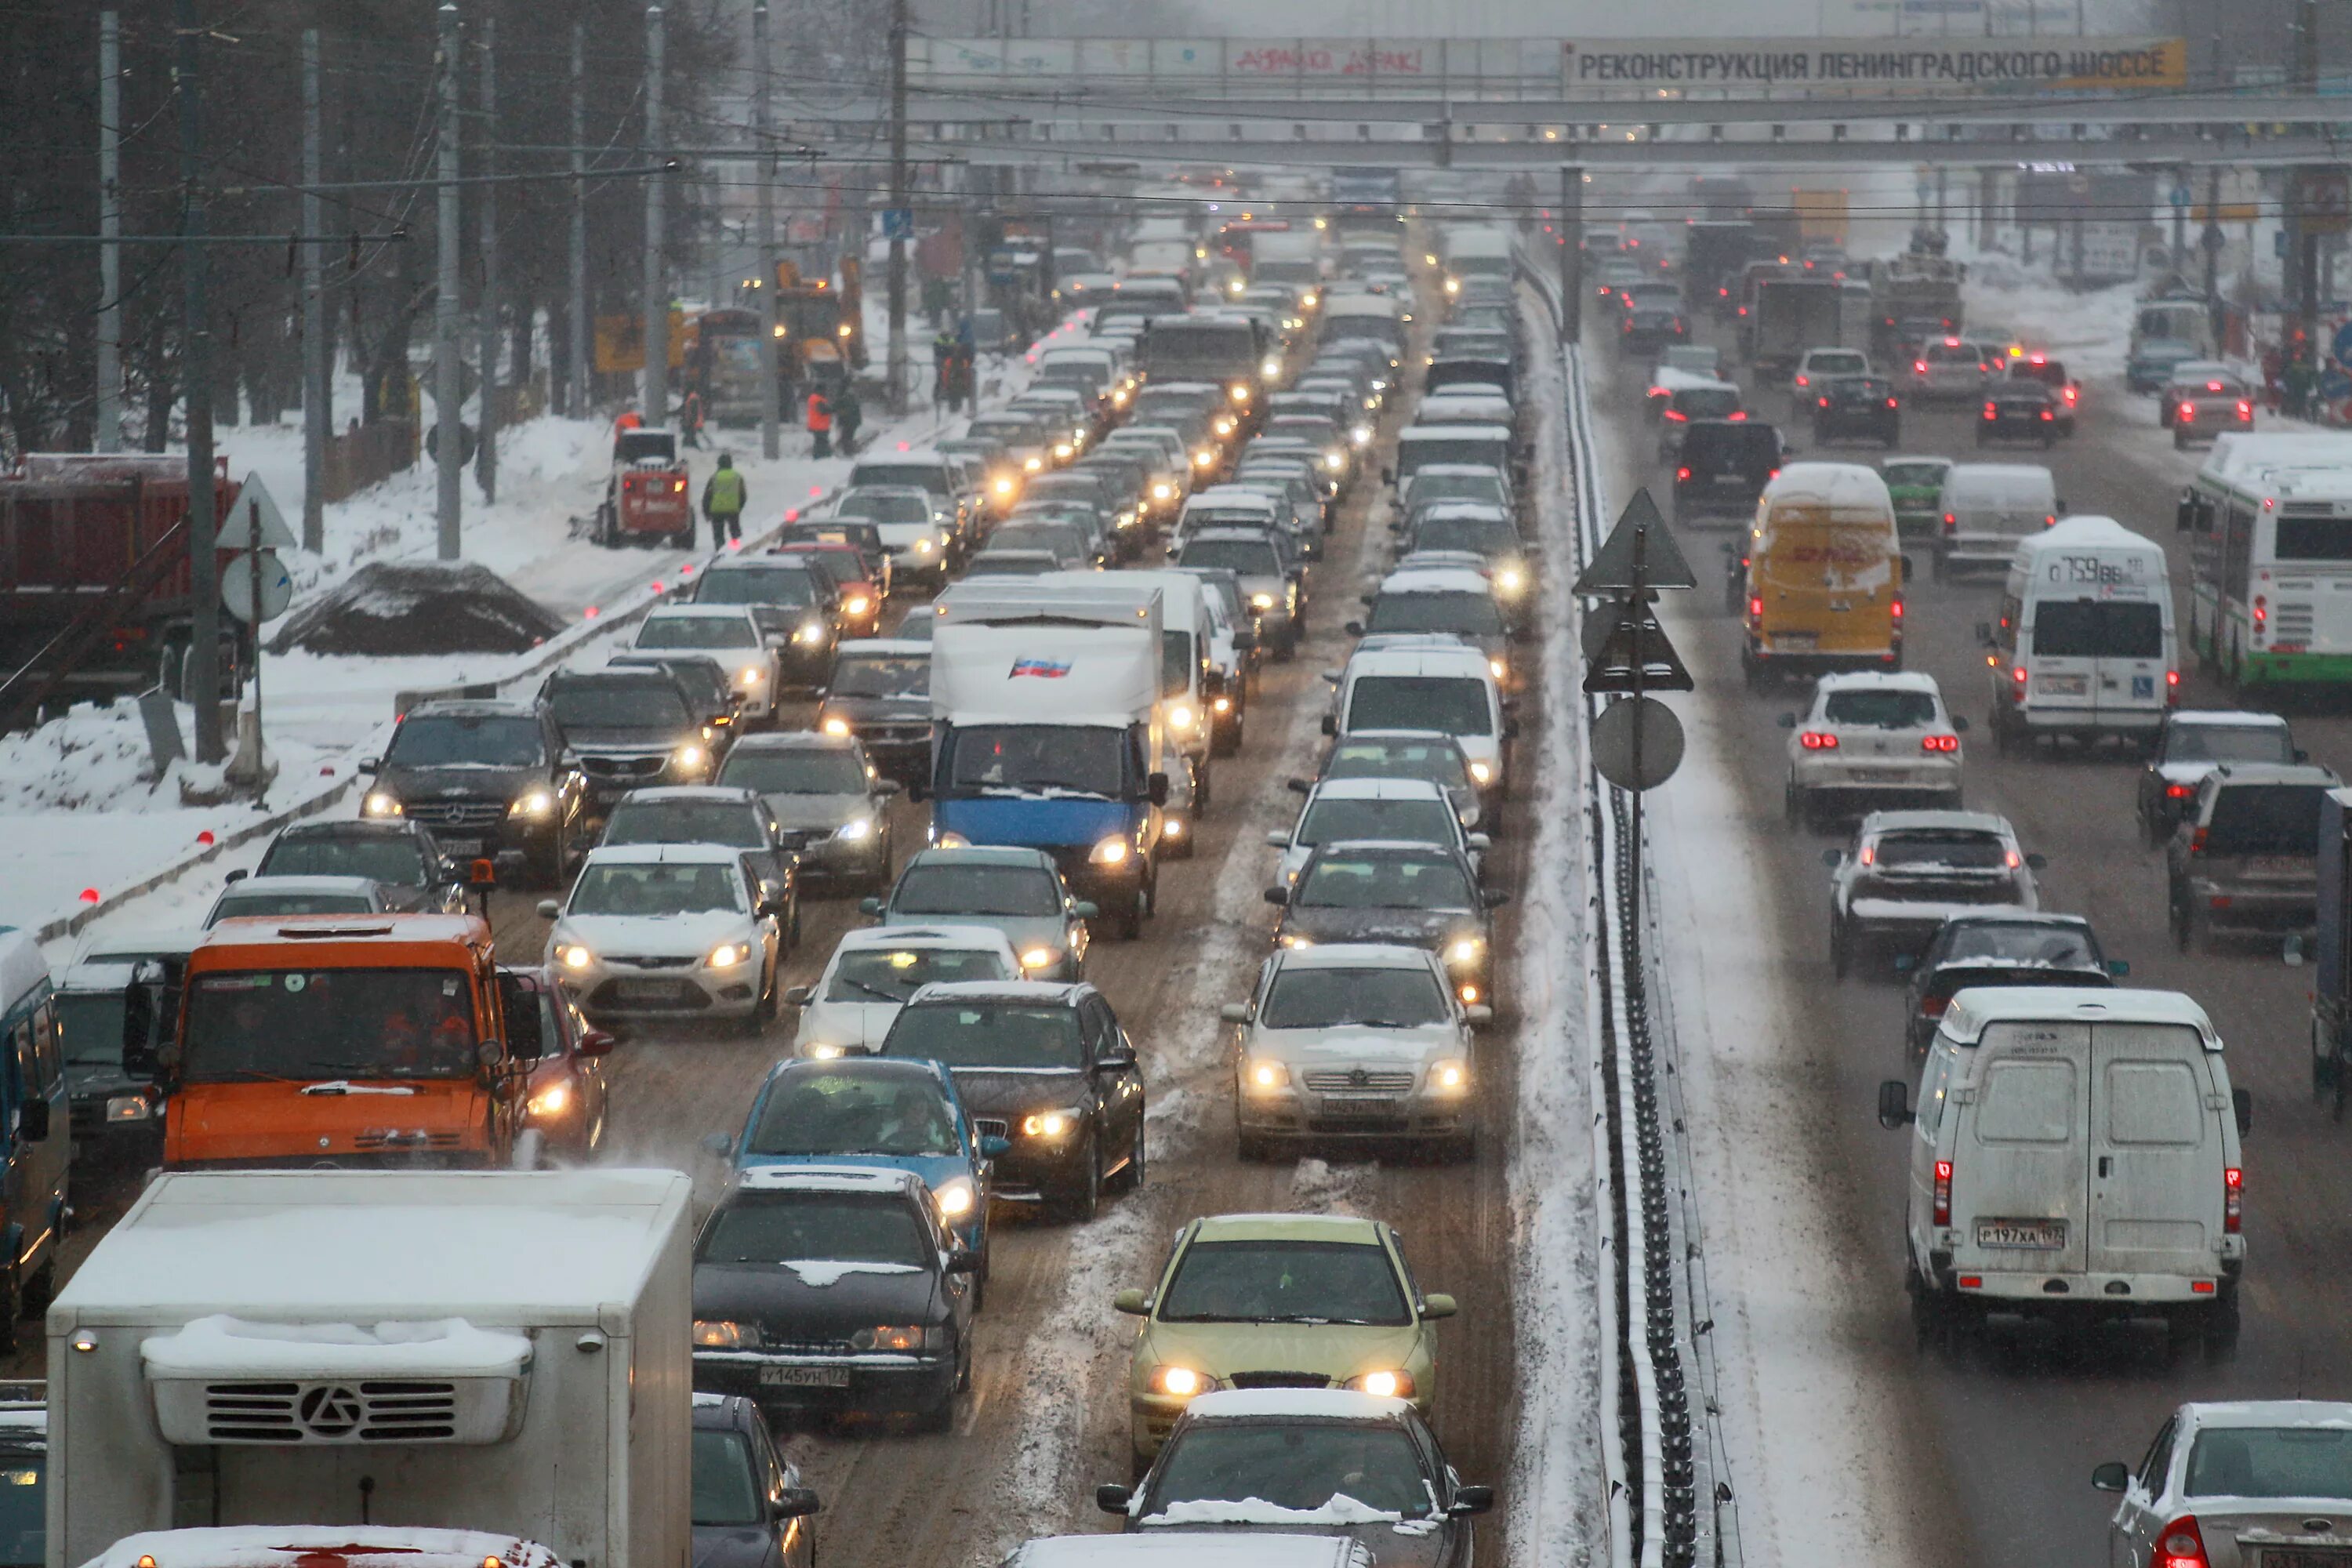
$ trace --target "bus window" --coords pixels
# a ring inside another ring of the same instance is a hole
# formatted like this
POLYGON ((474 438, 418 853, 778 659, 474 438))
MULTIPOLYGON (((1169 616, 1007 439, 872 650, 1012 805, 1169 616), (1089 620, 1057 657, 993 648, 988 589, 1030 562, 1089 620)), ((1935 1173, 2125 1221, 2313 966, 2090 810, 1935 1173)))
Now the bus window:
POLYGON ((2247 598, 2250 582, 2252 548, 2254 519, 2251 510, 2242 505, 2231 504, 2227 513, 2222 565, 2222 592, 2226 598, 2242 603, 2247 598))

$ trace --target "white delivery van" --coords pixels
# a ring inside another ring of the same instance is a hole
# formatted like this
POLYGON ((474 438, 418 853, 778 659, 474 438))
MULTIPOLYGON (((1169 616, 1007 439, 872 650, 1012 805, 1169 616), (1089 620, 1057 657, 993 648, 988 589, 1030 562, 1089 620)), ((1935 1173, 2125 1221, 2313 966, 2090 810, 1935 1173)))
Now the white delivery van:
POLYGON ((1341 737, 1359 731, 1428 731, 1455 736, 1486 810, 1491 815, 1507 791, 1507 742, 1517 734, 1517 720, 1510 715, 1485 652, 1447 636, 1407 636, 1359 647, 1338 676, 1334 709, 1324 720, 1325 733, 1341 737))
POLYGON ((1906 1283, 1922 1338, 1970 1328, 1992 1313, 2060 1319, 2164 1317, 2180 1339, 2201 1334, 2211 1350, 2226 1351, 2236 1336, 2242 1264, 2241 1136, 2250 1122, 2250 1100, 2231 1088, 2220 1037, 2201 1007, 2179 992, 2080 987, 1983 987, 1958 992, 1937 1026, 1913 1107, 1900 1079, 1881 1084, 1881 1125, 1913 1129, 1906 1211, 1906 1283))
POLYGON ((1977 628, 1997 657, 1989 667, 1992 729, 2002 750, 2020 739, 2049 734, 2092 740, 2106 734, 2143 740, 2153 736, 2180 691, 2173 600, 2163 549, 2105 516, 2073 516, 2020 542, 2011 563, 1998 621, 1977 628))
POLYGON ((2049 468, 2034 465, 1977 463, 1956 463, 1948 469, 1937 504, 1940 524, 1933 569, 1939 581, 1946 574, 2007 566, 2020 540, 2053 525, 2063 508, 2049 468))
POLYGON ((47 1498, 47 1568, 78 1568, 126 1535, 183 1524, 410 1526, 495 1530, 532 1540, 582 1568, 677 1568, 690 1553, 690 1179, 673 1171, 602 1169, 541 1173, 391 1171, 165 1173, 155 1178, 61 1291, 47 1315, 50 1472, 47 1498))

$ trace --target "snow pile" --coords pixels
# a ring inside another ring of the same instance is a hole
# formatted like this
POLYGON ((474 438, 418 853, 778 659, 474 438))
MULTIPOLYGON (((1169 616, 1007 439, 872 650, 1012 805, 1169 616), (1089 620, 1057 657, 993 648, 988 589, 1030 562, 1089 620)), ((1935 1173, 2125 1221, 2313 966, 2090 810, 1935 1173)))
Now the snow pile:
POLYGON ((877 1275, 908 1274, 919 1271, 912 1265, 848 1260, 785 1260, 782 1265, 796 1275, 803 1285, 813 1289, 828 1288, 851 1274, 877 1275))
POLYGON ((268 647, 277 654, 299 649, 320 654, 372 657, 524 652, 564 628, 553 616, 487 568, 468 563, 376 562, 362 566, 337 586, 310 599, 289 616, 268 647))
POLYGON ((1173 1502, 1146 1518, 1150 1521, 1173 1525, 1196 1524, 1246 1524, 1296 1526, 1339 1526, 1399 1521, 1402 1516, 1395 1510, 1377 1509, 1339 1492, 1317 1508, 1305 1510, 1284 1507, 1255 1497, 1237 1501, 1220 1500, 1194 1500, 1173 1502))
POLYGON ((368 1328, 348 1323, 271 1323, 218 1314, 197 1318, 174 1332, 152 1335, 141 1342, 142 1357, 150 1375, 184 1378, 436 1375, 446 1377, 514 1377, 530 1363, 533 1347, 526 1335, 483 1330, 462 1319, 382 1322, 368 1328))
POLYGON ((2003 252, 1967 250, 1956 246, 1952 254, 1967 260, 1968 273, 1962 288, 1968 324, 2009 330, 2032 347, 2044 349, 2064 360, 2074 376, 2121 376, 2140 285, 2131 281, 2079 292, 2062 284, 2050 268, 2040 263, 2027 264, 2003 252))
POLYGON ((0 817, 41 811, 142 810, 158 798, 176 806, 178 793, 156 791, 149 776, 151 766, 145 732, 134 702, 120 701, 108 705, 82 704, 35 730, 0 737, 0 817))

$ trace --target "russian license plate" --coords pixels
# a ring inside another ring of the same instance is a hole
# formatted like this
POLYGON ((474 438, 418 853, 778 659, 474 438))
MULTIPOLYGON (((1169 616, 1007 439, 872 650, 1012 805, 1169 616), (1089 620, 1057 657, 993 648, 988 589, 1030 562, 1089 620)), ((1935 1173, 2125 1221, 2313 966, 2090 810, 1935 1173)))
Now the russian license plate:
POLYGON ((2289 879, 2310 876, 2313 863, 2299 856, 2252 856, 2248 862, 2248 874, 2252 876, 2278 879, 2289 879))
POLYGON ((2344 1568, 2352 1563, 2352 1552, 2326 1548, 2266 1547, 2260 1550, 2257 1561, 2260 1568, 2344 1568))
POLYGON ((1776 650, 1791 651, 1811 651, 1818 647, 1819 633, 1808 631, 1793 631, 1774 634, 1771 640, 1776 650))
POLYGON ((760 1379, 762 1386, 847 1387, 850 1378, 849 1369, 842 1367, 786 1365, 762 1365, 760 1379))
POLYGON ((2039 692, 2052 695, 2082 696, 2087 692, 2087 677, 2081 674, 2042 674, 2036 679, 2036 689, 2039 692))
POLYGON ((624 980, 615 981, 616 994, 623 1001, 667 1001, 675 994, 674 983, 661 980, 624 980))
POLYGON ((1906 776, 1902 771, 1894 769, 1853 769, 1850 776, 1858 784, 1898 784, 1906 782, 1906 776))
POLYGON ((445 853, 455 858, 469 858, 480 856, 484 852, 485 840, 478 838, 460 838, 440 837, 438 841, 445 853))
POLYGON ((2029 1220, 1978 1220, 1976 1226, 1976 1243, 1979 1247, 2045 1250, 2060 1250, 2065 1247, 2066 1222, 2062 1219, 2029 1220))

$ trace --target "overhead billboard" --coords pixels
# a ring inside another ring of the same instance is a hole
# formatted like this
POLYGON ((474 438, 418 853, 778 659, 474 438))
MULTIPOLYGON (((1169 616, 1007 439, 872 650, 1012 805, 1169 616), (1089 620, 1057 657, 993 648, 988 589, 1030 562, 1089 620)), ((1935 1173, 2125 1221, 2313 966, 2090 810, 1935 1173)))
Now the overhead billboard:
POLYGON ((2179 37, 2145 37, 2061 39, 1884 36, 1839 39, 1790 37, 1712 40, 1680 38, 1603 38, 1567 40, 1561 45, 1563 83, 1568 93, 1689 88, 1741 89, 1786 89, 1957 91, 2179 88, 2186 84, 2186 44, 2179 37))

